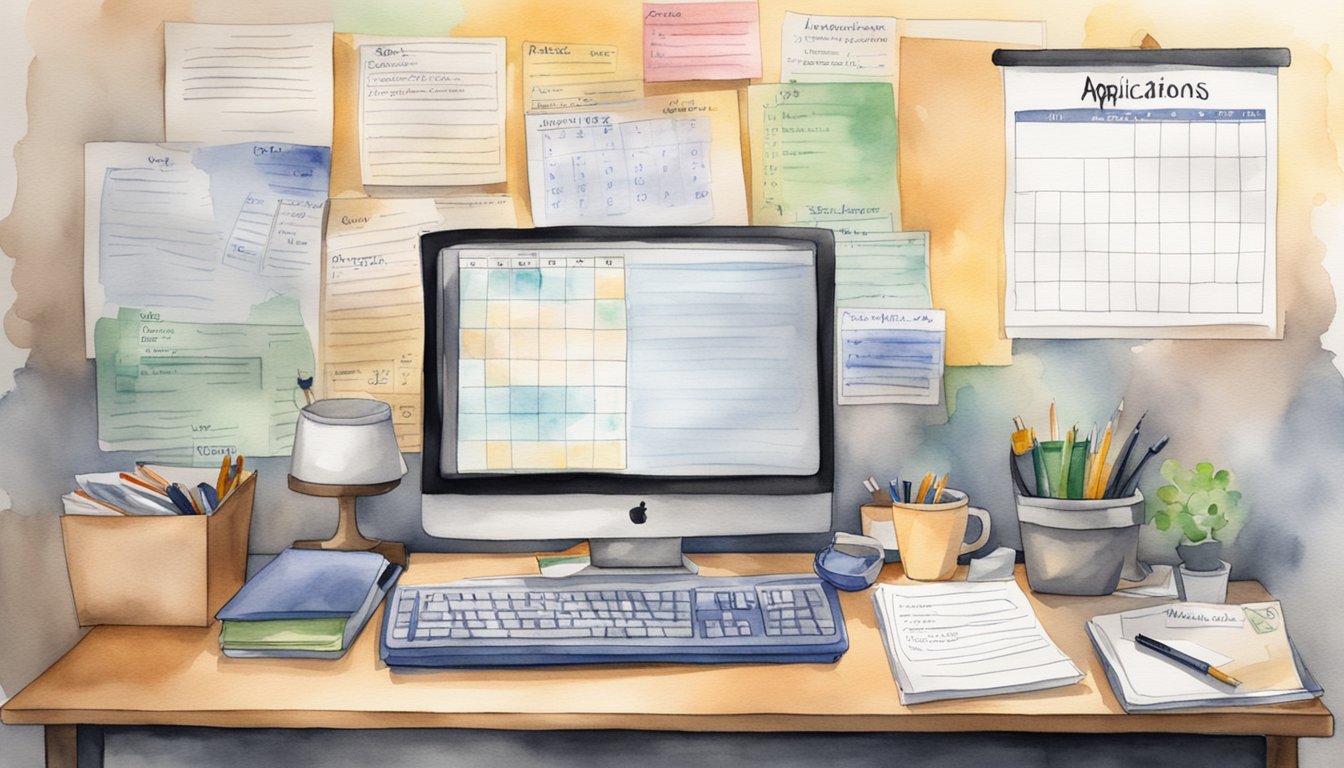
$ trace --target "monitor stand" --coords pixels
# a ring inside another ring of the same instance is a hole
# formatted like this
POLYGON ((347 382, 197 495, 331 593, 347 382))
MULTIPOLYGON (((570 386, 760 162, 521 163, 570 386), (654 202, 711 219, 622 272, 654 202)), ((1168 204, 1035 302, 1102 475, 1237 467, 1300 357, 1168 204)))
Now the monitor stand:
POLYGON ((660 538, 611 538, 590 540, 590 565, 581 571, 578 575, 671 574, 698 574, 698 566, 682 554, 682 539, 678 537, 660 538))

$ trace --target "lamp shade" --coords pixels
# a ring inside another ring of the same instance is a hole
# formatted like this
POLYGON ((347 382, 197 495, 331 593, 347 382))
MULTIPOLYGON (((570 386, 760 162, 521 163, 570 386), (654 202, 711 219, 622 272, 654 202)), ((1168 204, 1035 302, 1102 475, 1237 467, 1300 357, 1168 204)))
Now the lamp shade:
POLYGON ((299 411, 289 473, 296 479, 310 483, 334 485, 374 485, 398 480, 408 471, 397 444, 389 405, 382 401, 360 398, 335 398, 316 401, 299 411))

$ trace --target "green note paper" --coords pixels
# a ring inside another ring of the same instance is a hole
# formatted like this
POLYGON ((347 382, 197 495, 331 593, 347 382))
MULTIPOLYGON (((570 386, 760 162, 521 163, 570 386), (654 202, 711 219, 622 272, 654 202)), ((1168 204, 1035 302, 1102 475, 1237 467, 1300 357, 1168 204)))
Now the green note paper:
POLYGON ((758 224, 810 224, 826 226, 839 221, 857 222, 885 220, 890 228, 900 223, 897 178, 897 132, 894 97, 890 83, 757 84, 747 89, 753 167, 753 221, 758 224))
POLYGON ((99 439, 104 450, 134 450, 141 459, 165 463, 217 466, 222 455, 271 456, 288 454, 292 446, 294 427, 300 402, 296 386, 297 371, 312 371, 315 365, 312 345, 293 297, 277 297, 255 308, 246 324, 214 324, 161 321, 155 311, 123 308, 116 317, 98 319, 95 330, 99 439))

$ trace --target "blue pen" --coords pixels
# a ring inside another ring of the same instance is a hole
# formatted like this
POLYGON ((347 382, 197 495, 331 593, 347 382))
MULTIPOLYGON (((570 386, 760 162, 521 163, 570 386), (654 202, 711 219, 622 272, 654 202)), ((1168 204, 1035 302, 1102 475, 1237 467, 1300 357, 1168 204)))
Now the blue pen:
POLYGON ((912 482, 907 480, 902 482, 903 494, 903 503, 911 503, 912 491, 912 482))
POLYGON ((197 488, 200 493, 203 504, 205 513, 210 514, 218 507, 219 499, 216 489, 208 483, 202 481, 197 488))
POLYGON ((170 499, 177 508, 179 514, 188 515, 194 515, 195 511, 194 507, 190 499, 179 484, 173 482, 164 489, 170 499))
POLYGON ((900 491, 900 484, 898 478, 894 478, 889 482, 889 486, 892 500, 898 503, 902 503, 903 501, 900 491))

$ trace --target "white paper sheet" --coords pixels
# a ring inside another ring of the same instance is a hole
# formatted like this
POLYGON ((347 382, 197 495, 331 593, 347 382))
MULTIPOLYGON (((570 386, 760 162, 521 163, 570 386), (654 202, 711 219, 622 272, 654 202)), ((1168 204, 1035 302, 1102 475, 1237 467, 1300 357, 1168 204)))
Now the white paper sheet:
POLYGON ((1071 684, 1081 679, 1084 675, 1047 635, 1017 582, 946 582, 913 586, 882 584, 875 589, 873 598, 879 613, 883 640, 896 675, 902 704, 1032 690, 1071 684))
POLYGON ((945 313, 939 309, 909 310, 842 308, 837 310, 837 379, 839 383, 838 404, 844 405, 886 403, 935 404, 941 401, 946 330, 945 313))
POLYGON ((888 17, 829 16, 786 12, 782 29, 781 82, 895 82, 896 71, 897 19, 888 17))
POLYGON ((165 136, 169 142, 197 141, 222 144, 253 140, 279 141, 329 147, 333 137, 332 23, 256 25, 221 25, 166 22, 164 35, 165 53, 165 136))
POLYGON ((578 112, 529 114, 526 119, 529 180, 533 221, 538 226, 569 224, 648 225, 699 224, 747 224, 747 215, 741 159, 736 93, 724 91, 649 98, 629 105, 578 112))
POLYGON ((310 338, 317 339, 322 218, 328 190, 329 151, 326 147, 254 142, 221 146, 116 142, 85 145, 85 297, 86 353, 92 357, 94 326, 99 317, 114 316, 120 306, 156 310, 164 321, 245 323, 253 307, 276 295, 294 296, 310 338))
POLYGON ((1008 168, 1004 227, 1006 251, 1005 328, 1009 336, 1049 336, 1053 328, 1091 327, 1104 337, 1109 329, 1186 327, 1217 324, 1273 327, 1277 324, 1275 235, 1277 170, 1277 76, 1272 70, 1119 65, 1090 67, 1004 67, 1008 168))
POLYGON ((440 186, 479 185, 505 181, 505 136, 506 82, 504 38, 418 38, 359 44, 359 119, 361 172, 364 185, 440 186))

